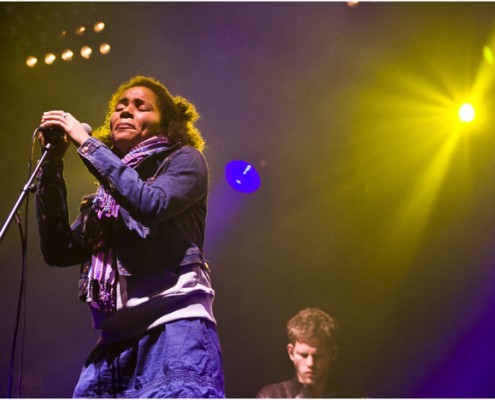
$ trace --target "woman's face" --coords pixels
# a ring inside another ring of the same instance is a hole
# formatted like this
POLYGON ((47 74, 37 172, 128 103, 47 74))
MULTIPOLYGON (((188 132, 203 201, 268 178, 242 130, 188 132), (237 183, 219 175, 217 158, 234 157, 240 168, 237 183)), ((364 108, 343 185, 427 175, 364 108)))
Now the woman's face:
POLYGON ((155 93, 151 89, 141 86, 137 86, 128 89, 122 95, 116 105, 110 121, 112 141, 117 149, 124 155, 128 153, 131 149, 141 142, 153 136, 157 135, 161 125, 161 113, 158 104, 158 99, 155 93))

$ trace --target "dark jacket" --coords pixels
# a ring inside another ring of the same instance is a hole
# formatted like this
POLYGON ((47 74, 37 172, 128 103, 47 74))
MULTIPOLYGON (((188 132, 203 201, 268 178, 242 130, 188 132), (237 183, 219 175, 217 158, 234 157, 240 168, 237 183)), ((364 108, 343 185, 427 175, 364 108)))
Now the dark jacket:
MULTIPOLYGON (((268 385, 261 389, 256 396, 258 398, 310 398, 315 397, 309 388, 298 381, 296 377, 291 380, 285 381, 268 385)), ((329 379, 327 389, 327 393, 320 398, 362 398, 366 396, 361 393, 349 389, 344 387, 333 379, 329 379)))
MULTIPOLYGON (((134 169, 123 166, 119 158, 108 148, 94 138, 90 138, 78 151, 84 163, 101 184, 105 185, 121 207, 119 213, 116 248, 120 275, 139 275, 162 272, 164 268, 178 272, 179 266, 204 263, 203 248, 207 203, 208 171, 205 159, 199 151, 189 146, 174 147, 145 159, 134 169)), ((36 206, 40 230, 41 249, 46 262, 53 266, 68 266, 87 262, 92 250, 93 227, 90 221, 84 220, 86 206, 92 207, 92 196, 83 201, 81 213, 70 227, 62 162, 43 165, 38 185, 36 206)))
MULTIPOLYGON (((117 311, 110 314, 92 309, 94 328, 102 329, 102 341, 116 341, 140 334, 156 325, 184 318, 206 318, 213 322, 212 304, 214 295, 203 250, 209 176, 206 160, 201 152, 190 146, 175 145, 147 157, 134 168, 123 165, 120 158, 99 141, 91 137, 77 151, 89 170, 108 191, 120 206, 112 245, 114 249, 119 278, 117 293, 117 311)), ((49 265, 64 267, 81 264, 80 296, 84 301, 85 283, 99 225, 93 209, 93 196, 86 197, 81 206, 80 213, 73 223, 69 223, 66 186, 63 177, 63 162, 49 162, 42 165, 38 181, 36 204, 41 249, 45 260, 49 265)))

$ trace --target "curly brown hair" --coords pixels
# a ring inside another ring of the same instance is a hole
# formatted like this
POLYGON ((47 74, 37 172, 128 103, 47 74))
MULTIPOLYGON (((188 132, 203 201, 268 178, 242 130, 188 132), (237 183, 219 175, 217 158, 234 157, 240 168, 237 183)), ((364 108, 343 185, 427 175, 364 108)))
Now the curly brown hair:
POLYGON ((300 311, 287 322, 287 331, 289 342, 293 344, 297 341, 306 341, 313 338, 320 338, 325 340, 331 345, 335 345, 335 336, 338 325, 336 320, 318 308, 307 308, 300 311))
POLYGON ((181 142, 184 145, 189 145, 201 151, 205 148, 205 141, 195 124, 200 116, 196 110, 195 106, 185 98, 180 96, 173 96, 163 84, 154 78, 145 76, 136 76, 121 84, 111 97, 107 109, 103 125, 97 128, 92 135, 110 147, 112 146, 110 121, 116 105, 125 91, 133 87, 146 87, 152 90, 157 96, 162 118, 162 123, 161 130, 169 139, 173 143, 181 142))

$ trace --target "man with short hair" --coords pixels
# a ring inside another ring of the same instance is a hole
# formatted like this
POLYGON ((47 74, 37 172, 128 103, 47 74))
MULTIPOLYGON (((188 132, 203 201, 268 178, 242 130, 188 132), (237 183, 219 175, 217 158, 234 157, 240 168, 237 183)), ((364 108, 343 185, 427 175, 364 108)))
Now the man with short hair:
POLYGON ((330 375, 331 367, 338 353, 338 347, 335 341, 335 334, 337 327, 337 321, 321 310, 316 308, 307 308, 300 311, 287 322, 287 330, 289 342, 287 348, 289 356, 294 365, 296 376, 291 380, 280 382, 263 387, 255 397, 260 398, 329 398, 364 397, 361 393, 357 393, 345 388, 333 380, 330 375))

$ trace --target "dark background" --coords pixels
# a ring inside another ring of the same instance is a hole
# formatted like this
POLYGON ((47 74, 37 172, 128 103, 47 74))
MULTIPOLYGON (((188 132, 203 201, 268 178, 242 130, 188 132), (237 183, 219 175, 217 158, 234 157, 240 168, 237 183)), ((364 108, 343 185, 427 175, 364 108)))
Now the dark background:
MULTIPOLYGON (((216 290, 215 311, 223 349, 228 397, 253 397, 263 385, 292 377, 293 371, 286 353, 285 323, 297 310, 314 305, 338 319, 340 351, 334 370, 343 383, 365 391, 372 397, 495 397, 495 270, 495 198, 493 66, 487 57, 494 41, 495 3, 361 3, 354 7, 342 3, 114 3, 0 3, 0 182, 0 221, 5 221, 27 178, 32 134, 45 110, 62 109, 95 127, 102 123, 109 95, 123 81, 139 73, 161 79, 172 92, 192 100, 203 117, 198 124, 207 141, 212 180, 206 250, 213 269, 213 283, 216 290), (112 46, 111 54, 28 68, 23 63, 29 51, 41 53, 74 40, 73 28, 102 19, 108 25, 99 36, 89 31, 81 40, 107 40, 112 46), (263 183, 258 191, 249 195, 233 191, 224 180, 224 166, 232 159, 248 160, 258 169, 263 183), (472 87, 483 108, 478 124, 457 130, 449 113, 472 87), (65 28, 70 34, 63 40, 56 35, 65 28)), ((31 199, 27 217, 29 229, 22 397, 70 397, 82 364, 97 339, 87 310, 77 299, 78 268, 51 269, 41 260, 31 199)), ((7 397, 9 367, 21 273, 21 250, 18 227, 13 223, 0 244, 0 397, 7 397)), ((73 217, 82 196, 95 190, 94 182, 72 149, 65 164, 73 217)))

